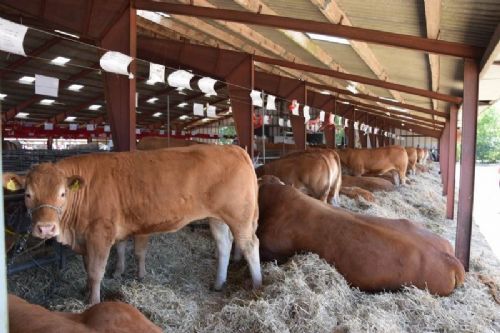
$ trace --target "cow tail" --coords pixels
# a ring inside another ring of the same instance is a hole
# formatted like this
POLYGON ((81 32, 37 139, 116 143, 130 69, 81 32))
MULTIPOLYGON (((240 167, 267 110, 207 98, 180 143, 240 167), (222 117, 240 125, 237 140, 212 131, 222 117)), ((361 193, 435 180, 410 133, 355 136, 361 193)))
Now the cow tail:
POLYGON ((335 160, 337 164, 338 168, 338 172, 335 183, 334 190, 334 196, 336 199, 337 200, 339 195, 342 183, 342 174, 341 163, 339 155, 334 151, 332 151, 335 157, 335 160))

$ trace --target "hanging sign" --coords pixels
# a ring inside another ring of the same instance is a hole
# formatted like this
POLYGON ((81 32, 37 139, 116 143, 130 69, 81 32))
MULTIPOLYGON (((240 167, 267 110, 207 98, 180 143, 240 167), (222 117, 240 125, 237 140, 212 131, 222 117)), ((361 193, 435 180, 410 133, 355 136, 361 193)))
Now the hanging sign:
POLYGON ((100 59, 100 65, 102 69, 108 72, 125 75, 130 76, 128 77, 133 78, 132 74, 128 72, 128 67, 131 62, 133 58, 125 54, 119 52, 113 51, 107 51, 100 59))
POLYGON ((0 18, 0 50, 10 53, 17 54, 23 56, 27 56, 24 50, 23 43, 28 27, 0 18))

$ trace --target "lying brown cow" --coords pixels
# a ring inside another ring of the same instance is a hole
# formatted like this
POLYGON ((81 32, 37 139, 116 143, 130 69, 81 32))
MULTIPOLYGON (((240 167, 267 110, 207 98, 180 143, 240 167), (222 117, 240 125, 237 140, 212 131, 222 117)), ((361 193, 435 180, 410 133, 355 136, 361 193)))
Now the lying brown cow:
POLYGON ((261 166, 256 169, 257 178, 266 175, 273 175, 278 177, 285 183, 293 186, 303 192, 315 198, 325 202, 338 203, 338 199, 341 183, 341 173, 340 164, 338 156, 333 150, 325 149, 310 149, 305 151, 297 152, 286 155, 278 159, 261 166))
POLYGON ((365 200, 369 202, 373 202, 375 201, 375 197, 374 196, 371 192, 361 188, 355 186, 351 187, 342 186, 340 190, 340 194, 344 195, 350 198, 355 199, 363 198, 365 200))
POLYGON ((151 322, 140 312, 135 308, 130 305, 120 302, 105 302, 92 306, 82 313, 72 313, 56 312, 50 311, 38 305, 31 304, 20 298, 10 293, 8 297, 9 321, 9 333, 48 333, 52 332, 87 333, 103 332, 110 333, 127 333, 146 332, 159 333, 163 331, 151 322))
POLYGON ((352 149, 350 148, 337 150, 337 152, 343 165, 345 165, 350 172, 354 176, 370 175, 374 176, 383 174, 394 171, 398 174, 394 176, 396 184, 405 184, 406 178, 406 172, 408 164, 408 155, 403 147, 395 145, 393 146, 365 149, 352 149))
POLYGON ((464 281, 464 269, 461 263, 454 257, 452 248, 449 242, 427 230, 407 220, 401 219, 388 219, 358 214, 339 208, 332 207, 305 195, 291 186, 281 185, 276 177, 268 176, 260 180, 259 199, 260 219, 257 233, 260 240, 261 259, 266 260, 283 260, 299 252, 314 252, 336 267, 351 285, 365 291, 397 290, 406 285, 413 285, 422 289, 428 288, 431 293, 444 296, 449 294, 464 281))
POLYGON ((255 235, 258 217, 257 197, 258 193, 257 181, 251 160, 243 149, 234 146, 198 145, 188 147, 132 152, 91 154, 67 158, 56 163, 45 163, 33 167, 25 178, 12 174, 4 178, 4 188, 25 187, 25 202, 33 221, 33 235, 44 239, 56 237, 59 242, 70 245, 75 252, 83 254, 90 288, 90 304, 98 303, 100 299, 100 284, 111 247, 114 243, 135 235, 145 235, 161 232, 174 232, 192 221, 209 217, 211 230, 217 244, 218 268, 215 289, 221 289, 226 280, 228 264, 232 241, 231 232, 249 264, 254 286, 261 286, 261 275, 258 248, 258 240, 255 235))
POLYGON ((343 174, 342 177, 342 186, 351 187, 358 187, 366 190, 371 192, 384 191, 388 192, 394 190, 395 188, 394 184, 390 181, 379 177, 356 177, 343 174))
POLYGON ((415 148, 411 147, 407 147, 405 148, 408 156, 408 163, 407 174, 410 174, 415 175, 416 173, 417 153, 417 151, 415 148))
POLYGON ((165 148, 183 147, 200 144, 199 142, 186 140, 182 139, 173 138, 159 137, 142 137, 137 144, 137 150, 151 150, 165 148))

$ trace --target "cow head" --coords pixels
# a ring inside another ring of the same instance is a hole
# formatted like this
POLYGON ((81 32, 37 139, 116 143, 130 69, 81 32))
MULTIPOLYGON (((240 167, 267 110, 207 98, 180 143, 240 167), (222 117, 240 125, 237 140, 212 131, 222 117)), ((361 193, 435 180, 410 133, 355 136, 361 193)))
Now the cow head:
POLYGON ((68 196, 73 192, 80 190, 84 184, 83 179, 78 176, 65 176, 59 168, 51 163, 43 163, 32 168, 25 178, 18 175, 10 174, 4 174, 3 178, 4 188, 11 190, 25 189, 25 203, 32 220, 33 224, 32 232, 34 236, 44 239, 55 237, 60 234, 60 222, 67 205, 68 196))

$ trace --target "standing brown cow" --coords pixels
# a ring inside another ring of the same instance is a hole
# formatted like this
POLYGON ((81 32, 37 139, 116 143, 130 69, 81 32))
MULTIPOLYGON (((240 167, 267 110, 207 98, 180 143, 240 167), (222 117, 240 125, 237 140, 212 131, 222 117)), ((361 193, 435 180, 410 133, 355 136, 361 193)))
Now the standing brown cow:
POLYGON ((284 260, 299 252, 315 252, 335 267, 351 285, 367 291, 397 290, 404 286, 413 285, 421 289, 428 289, 431 293, 444 296, 449 294, 464 281, 464 267, 454 255, 452 246, 448 241, 407 220, 382 218, 354 213, 347 210, 330 206, 309 197, 290 186, 284 185, 274 176, 266 176, 260 180, 259 199, 260 218, 257 234, 260 240, 261 256, 263 260, 284 260))
POLYGON ((422 164, 423 164, 424 159, 425 155, 425 153, 424 149, 420 148, 416 148, 417 154, 417 163, 422 164))
POLYGON ((415 175, 416 173, 417 153, 417 152, 416 148, 411 147, 407 147, 405 148, 408 156, 408 163, 407 174, 410 174, 415 175))
POLYGON ((308 149, 308 150, 289 154, 278 159, 261 166, 256 169, 257 176, 260 177, 264 175, 273 175, 279 178, 286 184, 291 185, 310 196, 322 201, 338 204, 338 200, 341 183, 341 170, 339 157, 333 150, 327 149, 308 149))
POLYGON ((200 144, 199 142, 181 139, 174 138, 158 137, 142 137, 137 144, 137 150, 149 150, 165 148, 184 147, 200 144))
POLYGON ((397 173, 394 178, 396 184, 405 184, 406 180, 406 172, 408 164, 408 156, 404 148, 395 144, 394 146, 390 146, 366 149, 354 149, 350 148, 337 150, 337 152, 343 165, 345 165, 351 172, 353 176, 372 175, 381 175, 393 171, 397 173))
POLYGON ((45 163, 33 167, 25 178, 13 174, 4 176, 4 188, 25 187, 25 202, 33 221, 33 235, 44 239, 56 237, 59 242, 70 245, 75 252, 83 254, 90 290, 90 304, 100 302, 100 286, 111 247, 114 243, 135 235, 145 235, 161 232, 174 232, 194 220, 210 217, 210 227, 217 244, 218 266, 215 289, 221 289, 226 279, 232 241, 231 232, 249 264, 254 287, 261 286, 261 276, 257 237, 255 235, 258 217, 257 195, 258 191, 256 176, 250 159, 243 149, 235 146, 198 145, 189 147, 118 153, 91 154, 68 158, 55 163, 45 163))

